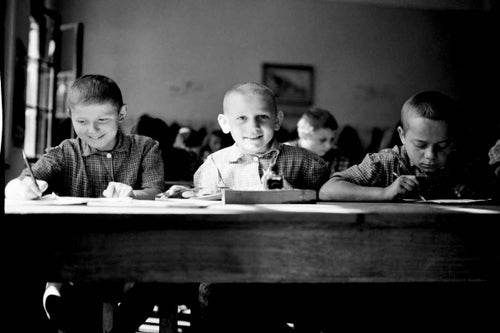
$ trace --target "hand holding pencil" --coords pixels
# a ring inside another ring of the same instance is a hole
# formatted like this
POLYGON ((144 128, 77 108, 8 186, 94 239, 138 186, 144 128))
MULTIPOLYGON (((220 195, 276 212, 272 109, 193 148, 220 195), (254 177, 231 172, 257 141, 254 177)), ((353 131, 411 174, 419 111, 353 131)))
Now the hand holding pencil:
POLYGON ((24 200, 31 200, 40 199, 43 193, 48 187, 48 183, 42 180, 36 180, 37 184, 36 187, 31 177, 26 177, 22 179, 16 178, 10 181, 5 188, 5 199, 24 200))
POLYGON ((404 197, 406 193, 417 192, 419 185, 418 181, 414 175, 399 175, 393 171, 393 174, 396 178, 393 183, 385 188, 383 192, 383 197, 388 200, 393 200, 399 197, 404 197))
POLYGON ((48 183, 42 180, 37 180, 34 175, 25 153, 23 149, 22 151, 23 159, 30 176, 19 179, 21 178, 16 178, 10 181, 5 188, 5 199, 25 200, 29 200, 40 199, 43 193, 48 187, 48 183))

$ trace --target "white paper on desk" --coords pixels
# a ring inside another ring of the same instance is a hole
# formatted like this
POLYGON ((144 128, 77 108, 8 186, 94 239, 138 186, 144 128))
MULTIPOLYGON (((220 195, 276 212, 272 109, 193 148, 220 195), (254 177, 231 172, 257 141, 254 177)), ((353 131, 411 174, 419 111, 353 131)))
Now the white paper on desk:
POLYGON ((415 201, 413 202, 421 203, 425 203, 446 204, 466 204, 484 202, 490 201, 492 199, 432 199, 430 200, 424 200, 426 201, 420 200, 415 201))
POLYGON ((119 207, 131 207, 164 208, 168 207, 173 208, 202 208, 206 207, 210 204, 205 201, 201 202, 193 200, 185 199, 179 199, 171 198, 173 199, 151 200, 139 200, 128 197, 126 198, 104 198, 90 199, 87 203, 88 206, 96 206, 119 207))
POLYGON ((58 196, 54 194, 47 195, 43 195, 41 199, 33 200, 20 200, 6 199, 6 203, 13 205, 79 205, 86 204, 89 198, 80 197, 58 196))

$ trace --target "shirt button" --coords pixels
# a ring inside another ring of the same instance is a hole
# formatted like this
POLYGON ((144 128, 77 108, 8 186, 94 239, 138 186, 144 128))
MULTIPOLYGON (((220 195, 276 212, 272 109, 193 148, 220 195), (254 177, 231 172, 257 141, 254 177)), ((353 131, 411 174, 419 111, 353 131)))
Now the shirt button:
POLYGON ((258 162, 259 158, 256 156, 254 156, 253 159, 255 162, 258 162))
POLYGON ((111 153, 107 153, 106 156, 108 159, 112 158, 112 157, 111 153))

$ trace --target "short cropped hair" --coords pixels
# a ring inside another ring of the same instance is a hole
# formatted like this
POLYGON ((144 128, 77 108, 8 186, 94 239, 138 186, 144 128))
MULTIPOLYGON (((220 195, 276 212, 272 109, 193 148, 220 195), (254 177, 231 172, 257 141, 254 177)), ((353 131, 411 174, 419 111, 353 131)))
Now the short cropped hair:
POLYGON ((457 106, 453 100, 447 95, 438 91, 426 91, 416 94, 411 97, 403 104, 401 112, 401 120, 404 130, 407 131, 408 127, 408 120, 410 116, 414 115, 429 119, 444 121, 451 125, 453 125, 457 120, 458 115, 457 112, 458 111, 457 106))
POLYGON ((309 136, 314 132, 323 128, 330 129, 334 131, 338 129, 338 124, 334 116, 327 110, 319 108, 312 108, 303 113, 297 124, 297 131, 299 138, 305 138, 309 136))
POLYGON ((124 105, 121 91, 116 83, 111 79, 102 75, 85 75, 76 79, 69 89, 68 98, 68 105, 71 107, 77 104, 92 104, 97 103, 99 104, 110 103, 119 109, 124 105))
POLYGON ((271 109, 276 113, 278 112, 276 98, 274 93, 271 89, 264 85, 259 83, 251 82, 246 82, 244 83, 236 84, 225 93, 223 100, 225 100, 230 95, 234 93, 238 93, 245 96, 250 96, 254 95, 261 96, 265 100, 266 100, 271 109))

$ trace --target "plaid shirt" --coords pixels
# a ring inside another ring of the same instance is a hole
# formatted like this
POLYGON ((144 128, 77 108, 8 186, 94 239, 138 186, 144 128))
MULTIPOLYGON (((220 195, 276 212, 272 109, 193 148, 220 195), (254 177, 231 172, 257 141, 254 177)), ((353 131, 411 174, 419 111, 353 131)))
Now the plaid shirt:
POLYGON ((416 166, 412 165, 407 154, 404 146, 400 147, 396 146, 392 149, 384 149, 377 153, 367 154, 361 163, 341 172, 334 173, 333 178, 350 182, 361 186, 380 187, 387 187, 395 181, 398 175, 415 175, 419 183, 419 193, 426 198, 456 198, 455 187, 465 179, 465 170, 458 166, 450 159, 447 165, 455 167, 446 167, 433 173, 426 173, 419 170, 416 166))
MULTIPOLYGON (((127 184, 134 189, 157 188, 163 191, 165 186, 164 179, 163 163, 158 143, 149 137, 137 135, 125 135, 119 131, 117 145, 113 151, 107 152, 99 151, 91 147, 79 138, 65 140, 58 146, 48 150, 32 167, 35 178, 49 182, 49 189, 61 196, 90 197, 102 197, 102 193, 111 181, 127 184)), ((28 177, 29 173, 26 168, 21 174, 20 178, 28 177)))
MULTIPOLYGON (((340 171, 347 169, 350 165, 350 160, 338 147, 334 147, 327 152, 322 158, 328 164, 330 172, 331 177, 335 172, 340 171)), ((299 140, 290 141, 284 144, 294 146, 300 147, 299 140)))
POLYGON ((497 163, 500 163, 500 140, 498 140, 493 147, 491 147, 488 153, 489 161, 489 165, 493 165, 497 163))
POLYGON ((208 190, 212 192, 217 192, 219 188, 224 187, 237 190, 260 190, 265 189, 261 178, 266 170, 270 169, 283 178, 284 189, 312 189, 317 190, 328 178, 328 168, 325 162, 318 156, 304 149, 283 144, 273 140, 271 147, 266 153, 259 155, 252 155, 242 154, 236 144, 218 151, 208 156, 206 160, 194 174, 194 186, 208 190))

